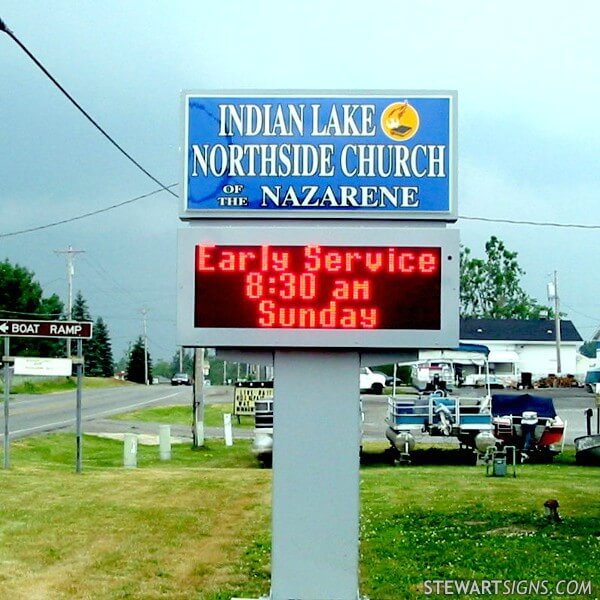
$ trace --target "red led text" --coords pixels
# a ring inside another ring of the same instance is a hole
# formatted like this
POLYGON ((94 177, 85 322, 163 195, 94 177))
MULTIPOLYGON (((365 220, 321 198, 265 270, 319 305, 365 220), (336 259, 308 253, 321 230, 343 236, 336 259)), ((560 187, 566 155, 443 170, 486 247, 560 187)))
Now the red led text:
POLYGON ((221 327, 319 329, 438 328, 440 322, 441 248, 409 247, 381 247, 305 245, 295 246, 241 246, 210 244, 198 244, 196 248, 195 264, 196 280, 195 320, 197 327, 221 327))

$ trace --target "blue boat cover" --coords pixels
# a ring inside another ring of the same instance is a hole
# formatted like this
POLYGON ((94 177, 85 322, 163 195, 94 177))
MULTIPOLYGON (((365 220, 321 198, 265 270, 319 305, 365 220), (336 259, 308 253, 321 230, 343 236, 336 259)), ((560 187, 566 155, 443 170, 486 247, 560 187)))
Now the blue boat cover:
POLYGON ((457 350, 461 351, 478 353, 485 354, 486 358, 490 352, 489 347, 479 344, 471 344, 459 343, 457 350))
POLYGON ((525 411, 535 411, 539 417, 554 418, 556 414, 553 403, 552 398, 527 394, 514 395, 502 394, 492 394, 492 416, 521 415, 525 411))

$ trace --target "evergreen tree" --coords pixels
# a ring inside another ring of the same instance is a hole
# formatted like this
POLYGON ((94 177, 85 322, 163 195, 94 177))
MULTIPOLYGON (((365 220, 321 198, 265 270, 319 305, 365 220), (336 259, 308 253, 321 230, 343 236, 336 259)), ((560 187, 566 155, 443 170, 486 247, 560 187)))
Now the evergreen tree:
POLYGON ((72 311, 72 320, 77 321, 92 321, 91 315, 86 301, 83 297, 81 291, 78 291, 73 302, 72 311))
MULTIPOLYGON (((91 322, 92 318, 86 301, 80 291, 78 291, 73 301, 71 313, 71 320, 76 321, 84 321, 91 322)), ((92 352, 93 340, 83 340, 82 345, 83 354, 86 360, 86 365, 85 370, 86 374, 90 374, 88 367, 88 360, 92 352)))
MULTIPOLYGON (((0 318, 6 319, 57 320, 63 315, 64 307, 58 296, 54 294, 48 297, 43 297, 43 291, 40 284, 34 280, 34 273, 18 265, 12 265, 7 259, 0 263, 0 318)), ((11 355, 26 356, 56 357, 64 355, 64 341, 47 338, 22 338, 16 337, 11 339, 10 346, 11 355)))
POLYGON ((112 377, 114 373, 113 357, 110 336, 106 325, 101 317, 98 317, 93 328, 93 335, 88 346, 88 351, 85 357, 87 375, 101 377, 112 377))
MULTIPOLYGON (((127 380, 135 382, 145 384, 144 351, 144 341, 140 335, 131 349, 127 370, 127 380)), ((148 352, 147 357, 147 367, 148 381, 152 382, 152 368, 150 355, 148 352)))
MULTIPOLYGON (((83 340, 83 351, 85 359, 85 373, 90 376, 105 377, 112 377, 114 373, 114 368, 111 344, 108 329, 102 318, 98 317, 94 325, 91 340, 83 340)), ((72 320, 77 321, 92 321, 92 317, 86 301, 80 291, 78 291, 74 300, 72 308, 72 320)))

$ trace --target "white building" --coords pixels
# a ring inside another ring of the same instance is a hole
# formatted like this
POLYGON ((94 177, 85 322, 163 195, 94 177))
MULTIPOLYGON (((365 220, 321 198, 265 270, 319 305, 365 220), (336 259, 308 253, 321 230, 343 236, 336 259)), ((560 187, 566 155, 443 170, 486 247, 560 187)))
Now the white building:
POLYGON ((550 374, 561 375, 572 374, 582 383, 589 365, 578 352, 583 340, 571 321, 565 320, 560 321, 560 374, 557 367, 557 349, 555 325, 554 320, 482 319, 460 319, 460 342, 467 344, 472 343, 483 344, 490 349, 489 361, 491 370, 498 375, 513 373, 519 377, 524 373, 531 373, 533 382, 550 374))

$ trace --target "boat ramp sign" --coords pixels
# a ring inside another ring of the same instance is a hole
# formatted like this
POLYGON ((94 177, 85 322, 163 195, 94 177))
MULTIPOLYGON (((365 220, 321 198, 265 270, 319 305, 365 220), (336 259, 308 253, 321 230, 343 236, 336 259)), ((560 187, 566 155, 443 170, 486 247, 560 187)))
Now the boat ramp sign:
POLYGON ((207 218, 327 218, 406 219, 453 221, 457 219, 456 192, 456 92, 396 92, 371 93, 305 92, 183 93, 184 157, 182 219, 207 218))
POLYGON ((0 321, 0 337, 30 337, 63 338, 90 339, 92 335, 93 324, 90 322, 68 321, 24 320, 16 320, 4 319, 0 321))
POLYGON ((234 390, 234 403, 233 414, 237 416, 247 415, 252 417, 255 413, 255 401, 260 399, 273 397, 273 381, 254 381, 252 382, 236 382, 234 390))

